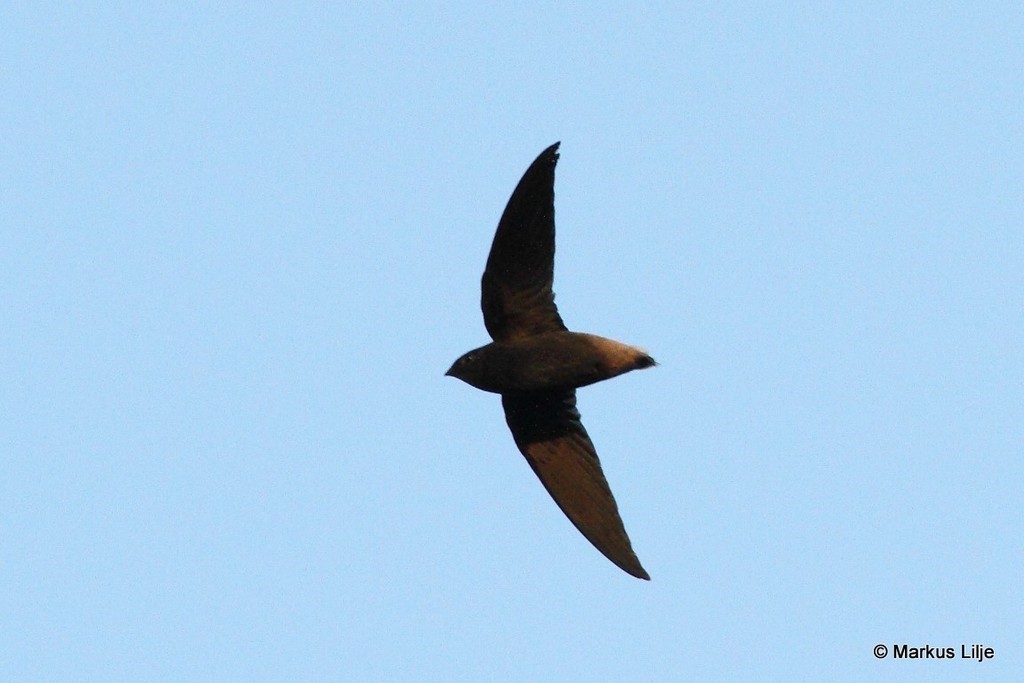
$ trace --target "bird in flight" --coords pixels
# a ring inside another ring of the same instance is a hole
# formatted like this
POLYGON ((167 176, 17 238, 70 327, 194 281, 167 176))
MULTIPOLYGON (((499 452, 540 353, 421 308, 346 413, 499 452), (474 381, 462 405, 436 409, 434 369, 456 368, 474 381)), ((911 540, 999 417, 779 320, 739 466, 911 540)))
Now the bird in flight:
POLYGON ((486 328, 493 342, 462 355, 446 373, 482 390, 500 394, 507 422, 514 441, 552 498, 578 530, 605 556, 628 574, 646 580, 650 579, 633 550, 593 444, 581 422, 576 405, 576 389, 635 370, 655 366, 655 360, 643 350, 602 337, 568 331, 556 307, 552 288, 554 252, 554 170, 559 157, 557 142, 543 151, 530 165, 511 196, 498 225, 482 279, 481 307, 486 328))

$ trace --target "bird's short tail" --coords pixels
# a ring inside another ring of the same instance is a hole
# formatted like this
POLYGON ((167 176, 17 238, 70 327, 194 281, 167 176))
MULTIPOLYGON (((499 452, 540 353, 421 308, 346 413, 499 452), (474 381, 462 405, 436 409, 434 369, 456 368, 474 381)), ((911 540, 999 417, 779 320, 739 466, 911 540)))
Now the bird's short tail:
POLYGON ((635 369, 644 369, 658 365, 657 361, 647 353, 641 350, 641 354, 635 359, 635 369))

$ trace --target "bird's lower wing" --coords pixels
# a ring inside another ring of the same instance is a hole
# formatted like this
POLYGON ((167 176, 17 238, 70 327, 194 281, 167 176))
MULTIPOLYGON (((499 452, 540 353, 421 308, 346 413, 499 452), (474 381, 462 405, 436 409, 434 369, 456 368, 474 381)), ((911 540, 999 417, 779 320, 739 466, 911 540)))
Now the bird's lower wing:
POLYGON ((574 390, 553 392, 502 395, 502 400, 507 422, 517 445, 553 499, 582 534, 613 563, 636 578, 649 579, 632 548, 594 447, 581 422, 574 390))

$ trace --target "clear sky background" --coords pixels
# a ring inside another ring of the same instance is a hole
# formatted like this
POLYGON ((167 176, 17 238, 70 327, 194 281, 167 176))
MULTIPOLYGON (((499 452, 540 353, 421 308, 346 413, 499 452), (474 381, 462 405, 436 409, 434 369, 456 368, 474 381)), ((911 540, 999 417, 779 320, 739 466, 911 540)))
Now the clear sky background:
POLYGON ((685 6, 386 4, 5 3, 0 20, 0 680, 429 680, 1014 680, 1024 669, 1024 12, 1019 3, 868 3, 832 10, 815 3, 714 3, 685 6), (532 159, 554 140, 563 141, 556 180, 557 242, 555 289, 567 325, 646 347, 662 365, 581 390, 578 403, 651 583, 631 579, 596 552, 558 511, 512 443, 497 398, 442 375, 456 356, 488 341, 479 309, 479 278, 505 200, 532 159), (876 660, 874 644, 992 646, 992 662, 876 660))

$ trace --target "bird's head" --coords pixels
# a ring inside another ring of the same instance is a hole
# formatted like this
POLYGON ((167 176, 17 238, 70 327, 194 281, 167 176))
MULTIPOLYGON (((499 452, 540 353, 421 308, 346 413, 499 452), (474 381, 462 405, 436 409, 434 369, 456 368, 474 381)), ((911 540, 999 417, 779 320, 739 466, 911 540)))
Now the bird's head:
POLYGON ((486 381, 486 366, 484 359, 483 347, 467 352, 457 359, 445 374, 459 379, 477 388, 493 391, 486 381))

